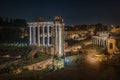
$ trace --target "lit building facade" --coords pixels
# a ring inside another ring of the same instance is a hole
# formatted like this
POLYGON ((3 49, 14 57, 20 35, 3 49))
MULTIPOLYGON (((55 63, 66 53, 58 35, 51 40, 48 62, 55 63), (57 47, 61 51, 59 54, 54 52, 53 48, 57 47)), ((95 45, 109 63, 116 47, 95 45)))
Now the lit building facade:
POLYGON ((57 57, 60 57, 64 55, 64 22, 62 18, 57 16, 57 17, 54 18, 54 21, 46 22, 45 21, 39 22, 41 21, 37 22, 30 22, 28 23, 29 31, 29 45, 31 46, 35 46, 40 47, 41 51, 42 52, 46 52, 46 50, 48 54, 49 53, 59 56, 57 57))
POLYGON ((107 46, 107 50, 108 54, 112 55, 115 54, 120 54, 120 33, 111 33, 108 39, 107 46))

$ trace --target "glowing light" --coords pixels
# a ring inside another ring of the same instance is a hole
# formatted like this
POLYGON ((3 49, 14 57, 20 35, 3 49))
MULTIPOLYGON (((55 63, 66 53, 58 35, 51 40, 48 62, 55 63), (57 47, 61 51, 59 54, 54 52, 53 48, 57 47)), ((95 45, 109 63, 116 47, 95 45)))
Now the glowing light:
POLYGON ((65 62, 68 63, 70 61, 66 58, 65 57, 65 62))
POLYGON ((100 64, 98 63, 106 60, 108 59, 104 56, 106 55, 101 55, 95 54, 91 53, 93 54, 88 54, 86 60, 87 58, 87 62, 91 64, 100 64))
POLYGON ((95 57, 93 56, 96 54, 88 54, 86 59, 88 63, 93 64, 97 64, 97 61, 95 57))

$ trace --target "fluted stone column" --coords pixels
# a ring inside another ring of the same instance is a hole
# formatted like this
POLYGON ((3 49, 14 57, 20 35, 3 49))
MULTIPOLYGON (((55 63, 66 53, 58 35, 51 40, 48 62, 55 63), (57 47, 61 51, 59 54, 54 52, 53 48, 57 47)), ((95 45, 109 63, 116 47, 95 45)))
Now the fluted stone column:
POLYGON ((59 55, 58 54, 59 51, 58 50, 58 26, 55 26, 55 54, 59 55))
POLYGON ((60 25, 59 28, 59 55, 61 58, 62 54, 62 40, 61 42, 62 38, 62 32, 61 34, 62 30, 60 25))
POLYGON ((40 26, 38 26, 38 35, 37 33, 38 37, 38 46, 40 46, 40 26))
POLYGON ((44 32, 45 27, 44 29, 45 26, 42 26, 42 34, 43 42, 43 46, 45 46, 45 30, 44 32))
POLYGON ((30 25, 29 30, 29 42, 30 46, 32 43, 32 33, 31 35, 32 29, 31 30, 32 27, 30 25))
POLYGON ((36 27, 34 25, 33 30, 33 45, 36 45, 36 27))
POLYGON ((50 26, 48 24, 47 29, 47 45, 49 46, 50 45, 50 41, 48 40, 50 40, 50 36, 49 29, 50 26))

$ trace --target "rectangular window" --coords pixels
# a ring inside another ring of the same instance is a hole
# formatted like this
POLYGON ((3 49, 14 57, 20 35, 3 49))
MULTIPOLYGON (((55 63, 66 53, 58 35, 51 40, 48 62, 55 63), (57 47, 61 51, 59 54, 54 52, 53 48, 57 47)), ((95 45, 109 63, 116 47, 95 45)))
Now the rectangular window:
POLYGON ((113 49, 113 44, 111 42, 109 47, 111 48, 109 49, 113 49))

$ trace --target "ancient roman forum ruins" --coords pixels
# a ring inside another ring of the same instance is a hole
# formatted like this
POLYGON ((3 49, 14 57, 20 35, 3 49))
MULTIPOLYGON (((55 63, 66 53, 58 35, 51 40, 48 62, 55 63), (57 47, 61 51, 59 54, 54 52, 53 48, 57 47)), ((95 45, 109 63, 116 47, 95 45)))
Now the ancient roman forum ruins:
POLYGON ((56 16, 53 21, 46 22, 42 20, 41 20, 34 22, 30 22, 28 23, 29 31, 29 45, 31 46, 35 46, 40 47, 43 52, 46 51, 49 53, 57 55, 59 57, 63 56, 64 54, 64 22, 62 18, 57 16, 56 16))

